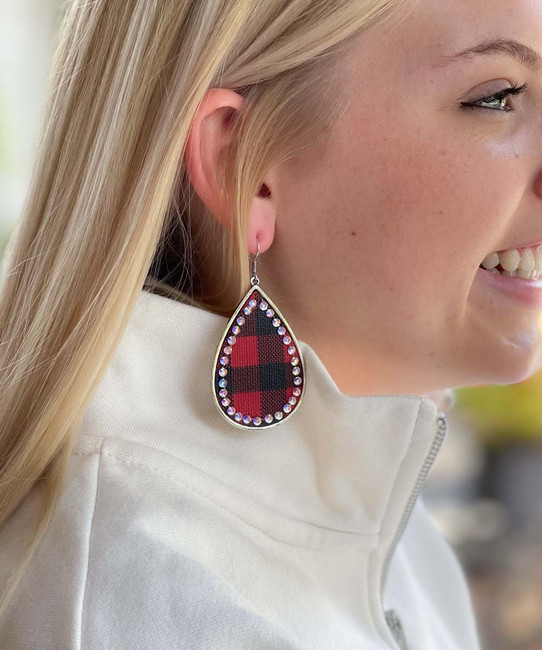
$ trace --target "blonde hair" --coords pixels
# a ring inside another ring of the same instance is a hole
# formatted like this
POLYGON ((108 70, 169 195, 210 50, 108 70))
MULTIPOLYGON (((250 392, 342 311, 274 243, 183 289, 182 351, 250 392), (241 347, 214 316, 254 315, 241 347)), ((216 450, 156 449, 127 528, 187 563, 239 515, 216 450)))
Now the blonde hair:
POLYGON ((46 109, 25 207, 6 249, 0 299, 0 527, 33 488, 41 495, 37 525, 1 596, 1 615, 53 516, 61 494, 80 418, 103 377, 142 288, 230 316, 248 286, 247 222, 252 201, 267 170, 325 136, 347 103, 337 63, 355 37, 376 23, 403 15, 411 0, 263 0, 75 0, 67 6, 51 71, 46 109), (224 154, 221 177, 233 216, 230 229, 222 228, 192 190, 182 159, 191 121, 207 90, 214 87, 234 89, 246 99, 241 110, 232 116, 233 144, 224 154))

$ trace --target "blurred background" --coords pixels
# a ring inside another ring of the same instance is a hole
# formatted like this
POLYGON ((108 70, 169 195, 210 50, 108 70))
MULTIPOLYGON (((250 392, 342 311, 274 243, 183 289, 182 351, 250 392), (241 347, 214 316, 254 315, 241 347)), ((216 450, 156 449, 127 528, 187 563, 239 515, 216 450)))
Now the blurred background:
MULTIPOLYGON (((469 581, 484 650, 542 650, 542 373, 524 382, 508 386, 492 385, 456 389, 453 395, 455 402, 448 411, 449 431, 434 465, 423 493, 423 498, 443 534, 455 549, 469 581)), ((34 149, 42 113, 47 76, 61 17, 62 2, 58 0, 19 0, 7 4, 7 0, 0 1, 0 258, 23 204, 31 173, 34 149)))

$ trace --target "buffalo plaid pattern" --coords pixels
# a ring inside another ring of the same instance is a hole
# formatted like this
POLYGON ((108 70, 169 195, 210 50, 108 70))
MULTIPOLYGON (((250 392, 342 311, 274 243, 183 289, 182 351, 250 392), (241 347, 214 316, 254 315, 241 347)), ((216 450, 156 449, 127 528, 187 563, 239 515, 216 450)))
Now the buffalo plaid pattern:
POLYGON ((304 371, 300 354, 287 327, 277 315, 273 305, 255 288, 242 303, 235 316, 225 333, 221 343, 214 372, 214 389, 217 403, 227 418, 240 425, 249 428, 263 428, 286 418, 294 412, 300 398, 304 383, 304 371), (244 310, 252 299, 257 303, 247 315, 244 310), (262 301, 268 305, 265 309, 259 308, 262 301), (295 356, 299 362, 294 365, 290 362, 295 356), (289 337, 291 341, 284 343, 285 337, 289 337))

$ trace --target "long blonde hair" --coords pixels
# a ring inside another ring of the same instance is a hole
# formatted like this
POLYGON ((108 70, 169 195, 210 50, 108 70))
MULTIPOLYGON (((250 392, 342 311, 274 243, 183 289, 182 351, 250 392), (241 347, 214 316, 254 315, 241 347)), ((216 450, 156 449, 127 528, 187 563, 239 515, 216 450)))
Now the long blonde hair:
POLYGON ((41 506, 35 530, 7 583, 0 602, 2 614, 58 504, 80 420, 106 370, 143 288, 229 316, 249 285, 247 234, 250 205, 268 169, 324 137, 347 104, 337 62, 356 36, 380 21, 403 17, 412 0, 91 0, 74 0, 67 5, 52 66, 43 124, 24 210, 6 249, 0 299, 0 528, 32 489, 39 490, 41 506), (223 181, 231 207, 231 228, 222 228, 192 190, 182 159, 191 121, 208 88, 231 88, 247 99, 231 124, 236 134, 223 159, 223 181))

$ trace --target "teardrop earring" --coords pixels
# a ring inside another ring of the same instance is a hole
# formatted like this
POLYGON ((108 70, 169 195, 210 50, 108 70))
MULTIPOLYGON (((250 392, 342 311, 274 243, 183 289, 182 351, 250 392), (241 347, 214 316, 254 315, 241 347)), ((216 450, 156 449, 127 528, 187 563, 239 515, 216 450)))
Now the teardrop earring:
POLYGON ((286 320, 273 302, 259 286, 260 282, 256 271, 261 247, 257 241, 258 250, 252 262, 251 287, 238 304, 222 335, 214 358, 212 384, 214 400, 220 413, 233 425, 246 429, 274 426, 284 421, 298 409, 304 393, 304 363, 298 343, 286 320))

